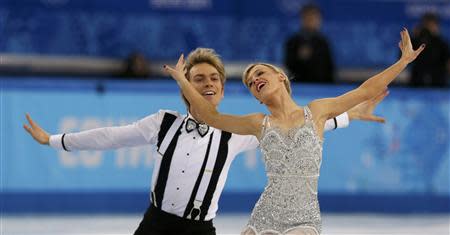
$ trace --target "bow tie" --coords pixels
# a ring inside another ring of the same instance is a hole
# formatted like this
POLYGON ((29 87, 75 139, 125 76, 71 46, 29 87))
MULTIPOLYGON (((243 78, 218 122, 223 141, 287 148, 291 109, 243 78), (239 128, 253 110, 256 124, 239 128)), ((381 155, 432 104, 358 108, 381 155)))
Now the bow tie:
POLYGON ((203 137, 207 134, 209 130, 209 126, 205 124, 200 124, 194 120, 190 118, 188 118, 185 128, 187 132, 188 133, 189 133, 195 129, 197 129, 198 134, 202 137, 203 137))

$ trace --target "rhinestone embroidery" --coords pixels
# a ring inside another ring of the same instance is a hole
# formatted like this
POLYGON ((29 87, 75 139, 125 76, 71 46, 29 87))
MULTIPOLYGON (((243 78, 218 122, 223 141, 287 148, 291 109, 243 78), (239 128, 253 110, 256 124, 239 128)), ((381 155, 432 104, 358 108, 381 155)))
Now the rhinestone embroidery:
POLYGON ((322 157, 322 142, 316 133, 309 109, 305 106, 305 125, 290 129, 287 133, 283 133, 282 130, 276 127, 267 127, 261 137, 260 145, 262 152, 268 178, 268 182, 263 193, 260 197, 253 210, 248 225, 247 232, 249 228, 258 234, 282 234, 295 228, 310 234, 314 234, 313 230, 321 231, 321 220, 319 204, 317 196, 317 186, 322 157))

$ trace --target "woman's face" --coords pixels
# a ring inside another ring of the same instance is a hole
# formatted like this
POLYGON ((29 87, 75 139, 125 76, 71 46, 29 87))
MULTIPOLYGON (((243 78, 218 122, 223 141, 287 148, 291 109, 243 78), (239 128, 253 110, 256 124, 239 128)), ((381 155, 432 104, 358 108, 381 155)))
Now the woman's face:
POLYGON ((264 103, 264 100, 272 94, 281 88, 285 89, 284 88, 284 77, 278 72, 267 66, 263 65, 255 65, 249 72, 246 81, 247 86, 251 93, 260 101, 264 103))

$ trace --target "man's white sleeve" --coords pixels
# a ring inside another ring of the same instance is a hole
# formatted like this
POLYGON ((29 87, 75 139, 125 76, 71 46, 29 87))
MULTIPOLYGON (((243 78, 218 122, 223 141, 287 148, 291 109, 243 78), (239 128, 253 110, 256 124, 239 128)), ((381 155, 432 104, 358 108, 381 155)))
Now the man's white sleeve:
POLYGON ((349 118, 347 112, 344 113, 332 119, 330 119, 326 121, 324 131, 334 130, 335 129, 340 128, 344 128, 348 126, 349 124, 349 118))
POLYGON ((146 144, 156 144, 158 134, 164 113, 163 111, 159 111, 159 112, 149 116, 129 125, 123 126, 99 128, 83 131, 76 133, 69 133, 53 135, 51 136, 49 145, 54 148, 68 151, 81 150, 101 150, 112 149, 135 146, 146 144))
POLYGON ((243 152, 255 149, 259 147, 259 142, 257 138, 255 136, 251 135, 241 135, 233 134, 232 138, 230 140, 229 145, 232 150, 233 150, 237 153, 243 152))

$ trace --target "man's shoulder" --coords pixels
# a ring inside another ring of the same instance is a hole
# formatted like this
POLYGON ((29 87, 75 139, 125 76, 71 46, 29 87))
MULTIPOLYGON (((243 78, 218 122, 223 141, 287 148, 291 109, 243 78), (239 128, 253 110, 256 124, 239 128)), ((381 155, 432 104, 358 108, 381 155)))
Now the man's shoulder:
POLYGON ((183 118, 186 116, 176 111, 163 109, 160 109, 159 111, 148 115, 141 119, 140 119, 139 123, 140 122, 148 124, 156 122, 157 123, 161 123, 166 115, 171 115, 175 117, 175 119, 178 118, 183 118))
POLYGON ((229 144, 230 147, 237 151, 236 153, 253 149, 257 148, 259 146, 259 142, 256 136, 250 135, 244 135, 232 134, 229 144))
POLYGON ((167 114, 173 115, 174 116, 178 118, 181 118, 185 116, 185 115, 182 114, 177 111, 164 109, 161 109, 156 113, 162 116, 166 115, 167 114))

